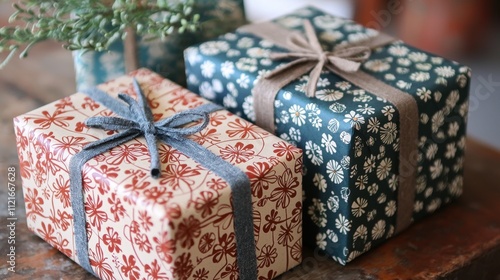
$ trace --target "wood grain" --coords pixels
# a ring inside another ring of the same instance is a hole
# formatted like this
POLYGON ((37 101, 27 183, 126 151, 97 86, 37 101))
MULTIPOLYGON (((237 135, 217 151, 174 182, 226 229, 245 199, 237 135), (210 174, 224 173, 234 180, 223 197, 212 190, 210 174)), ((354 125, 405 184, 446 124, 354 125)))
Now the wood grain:
POLYGON ((434 215, 415 224, 399 235, 367 254, 360 257, 345 267, 340 266, 328 260, 317 261, 312 252, 307 252, 303 266, 308 267, 306 263, 312 264, 316 268, 309 268, 309 272, 305 274, 305 269, 300 267, 279 279, 331 279, 330 275, 343 276, 335 279, 500 279, 500 202, 500 153, 473 140, 469 139, 467 143, 467 151, 465 165, 465 191, 463 197, 453 204, 441 210, 434 215))
MULTIPOLYGON (((399 235, 344 267, 339 265, 318 252, 305 247, 304 258, 302 264, 279 277, 278 280, 303 279, 467 279, 500 279, 500 192, 500 153, 476 141, 469 139, 465 164, 465 193, 461 199, 432 216, 417 223, 399 235)), ((68 258, 54 249, 27 229, 24 218, 20 217, 16 229, 17 244, 16 251, 17 258, 16 273, 9 273, 4 261, 0 266, 0 279, 38 279, 43 276, 47 279, 93 279, 93 277, 68 258)), ((7 233, 1 232, 0 237, 0 244, 6 244, 7 233)), ((0 228, 6 228, 7 221, 4 215, 0 220, 0 228)), ((7 253, 7 246, 1 246, 0 254, 3 258, 7 253)))

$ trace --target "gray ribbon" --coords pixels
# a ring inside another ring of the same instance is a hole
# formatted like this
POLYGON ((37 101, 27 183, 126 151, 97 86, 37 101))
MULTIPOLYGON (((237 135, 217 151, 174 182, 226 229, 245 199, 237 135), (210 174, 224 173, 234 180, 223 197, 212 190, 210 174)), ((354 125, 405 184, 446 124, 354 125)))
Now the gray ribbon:
POLYGON ((71 158, 69 166, 70 174, 70 191, 73 213, 74 229, 76 252, 80 265, 93 274, 88 253, 88 243, 86 231, 86 223, 82 185, 82 168, 87 161, 100 154, 140 136, 144 135, 151 158, 151 175, 155 178, 160 177, 160 163, 156 141, 161 140, 186 155, 192 158, 227 182, 231 188, 232 194, 234 218, 234 226, 240 279, 257 279, 257 268, 255 246, 255 241, 253 233, 253 219, 250 181, 243 171, 219 157, 197 143, 184 137, 199 132, 209 124, 209 113, 222 109, 220 106, 210 103, 178 113, 170 117, 154 122, 153 115, 145 97, 137 81, 134 78, 134 87, 138 97, 137 101, 125 94, 118 94, 119 100, 113 98, 104 92, 96 88, 82 91, 121 117, 92 117, 86 120, 86 125, 90 127, 111 130, 124 130, 112 136, 91 143, 86 146, 78 153, 71 158), (181 127, 201 119, 201 124, 189 127, 181 127))

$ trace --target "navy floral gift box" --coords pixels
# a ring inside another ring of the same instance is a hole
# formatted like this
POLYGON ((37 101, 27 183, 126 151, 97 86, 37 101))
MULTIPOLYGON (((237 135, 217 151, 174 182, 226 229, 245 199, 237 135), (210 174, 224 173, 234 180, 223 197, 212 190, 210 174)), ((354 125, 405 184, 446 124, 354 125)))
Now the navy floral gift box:
POLYGON ((394 39, 386 41, 377 31, 365 28, 352 21, 332 16, 310 6, 267 23, 241 28, 236 31, 189 48, 185 52, 186 70, 189 89, 227 108, 232 112, 260 125, 264 123, 277 135, 293 143, 304 150, 304 242, 325 251, 339 263, 345 264, 461 195, 463 183, 462 171, 464 155, 470 76, 470 69, 457 63, 414 48, 394 39))

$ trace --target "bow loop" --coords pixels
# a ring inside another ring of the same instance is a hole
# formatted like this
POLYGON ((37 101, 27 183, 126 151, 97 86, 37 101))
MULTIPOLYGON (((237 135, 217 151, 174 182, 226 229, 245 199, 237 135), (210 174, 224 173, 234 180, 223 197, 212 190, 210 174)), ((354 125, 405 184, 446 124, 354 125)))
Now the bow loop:
MULTIPOLYGON (((129 119, 135 119, 140 122, 145 122, 149 121, 152 122, 152 119, 148 119, 146 115, 145 114, 145 110, 141 104, 139 104, 140 100, 140 98, 138 97, 139 100, 136 100, 130 96, 119 92, 118 96, 120 99, 124 101, 128 104, 129 116, 126 117, 129 119)), ((136 96, 142 96, 142 92, 138 92, 136 96)), ((134 84, 138 82, 134 78, 134 84)))
POLYGON ((288 37, 287 42, 289 45, 289 49, 298 52, 307 53, 313 51, 311 50, 317 51, 320 51, 320 49, 316 49, 316 50, 314 48, 309 41, 307 41, 303 36, 294 33, 288 37))
POLYGON ((282 67, 275 69, 266 75, 265 78, 270 78, 302 64, 313 61, 317 62, 314 67, 308 67, 308 72, 311 70, 309 80, 306 86, 306 96, 310 97, 314 97, 316 93, 316 85, 320 77, 321 71, 325 68, 328 70, 337 69, 341 71, 350 73, 358 71, 362 62, 368 59, 371 53, 370 48, 363 46, 356 46, 344 48, 328 52, 323 50, 315 31, 310 21, 306 20, 303 22, 306 38, 298 34, 294 33, 289 36, 287 40, 288 47, 291 51, 287 53, 271 53, 269 58, 274 60, 291 59, 293 60, 282 67))
POLYGON ((330 69, 330 67, 334 67, 344 72, 351 73, 358 71, 361 65, 361 63, 347 59, 334 56, 328 58, 329 63, 326 66, 326 68, 330 69))
POLYGON ((331 51, 331 55, 342 58, 348 59, 352 61, 361 62, 362 62, 368 59, 371 53, 371 49, 365 46, 352 46, 354 47, 349 47, 338 49, 332 52, 331 51))
POLYGON ((162 132, 166 136, 171 137, 177 139, 196 133, 204 129, 209 123, 209 117, 208 113, 204 112, 198 112, 193 109, 178 113, 171 117, 165 119, 157 124, 157 130, 162 132), (197 124, 190 126, 184 127, 184 126, 200 120, 202 121, 197 124))
POLYGON ((350 73, 358 71, 362 63, 369 58, 371 53, 371 49, 367 47, 363 46, 354 46, 352 47, 342 48, 329 53, 328 58, 330 64, 327 66, 334 66, 344 72, 350 73))
MULTIPOLYGON (((124 117, 127 119, 134 119, 139 118, 140 120, 144 119, 143 115, 144 115, 139 107, 139 105, 135 99, 128 95, 123 93, 118 93, 118 98, 127 104, 128 114, 128 115, 124 117)), ((111 109, 113 112, 115 111, 111 109)))
POLYGON ((153 122, 144 122, 140 123, 140 128, 144 133, 145 134, 149 134, 156 135, 157 132, 156 127, 153 122))
POLYGON ((304 29, 307 39, 312 50, 319 54, 323 52, 323 49, 321 45, 314 29, 313 26, 309 20, 305 20, 303 23, 304 27, 304 29))
POLYGON ((137 104, 140 105, 141 112, 143 115, 145 120, 147 120, 151 122, 153 122, 153 116, 152 111, 151 109, 144 93, 138 82, 134 79, 134 83, 133 84, 134 88, 137 93, 137 96, 138 100, 137 104))
POLYGON ((99 116, 95 117, 92 117, 88 118, 85 122, 85 126, 95 128, 106 130, 120 130, 132 128, 139 128, 138 124, 134 121, 129 120, 127 119, 116 117, 106 117, 99 116))
MULTIPOLYGON (((188 135, 196 133, 204 129, 209 124, 209 112, 215 110, 210 108, 215 108, 213 104, 206 104, 199 107, 181 112, 160 121, 154 122, 151 109, 139 84, 135 78, 133 81, 135 90, 137 94, 137 100, 128 95, 120 93, 117 97, 128 105, 128 111, 124 110, 123 106, 117 104, 122 103, 115 100, 115 104, 108 107, 115 113, 119 114, 123 117, 92 117, 86 120, 86 126, 108 130, 121 130, 122 132, 103 139, 98 140, 87 145, 85 149, 90 149, 106 146, 113 142, 120 141, 133 135, 135 137, 142 135, 146 138, 147 147, 151 157, 151 173, 153 177, 159 177, 160 164, 158 150, 156 144, 159 139, 170 138, 179 140, 188 135), (202 122, 193 126, 184 126, 199 120, 202 122)), ((100 100, 106 100, 108 104, 113 104, 110 97, 104 92, 96 88, 83 91, 85 93, 100 100)))

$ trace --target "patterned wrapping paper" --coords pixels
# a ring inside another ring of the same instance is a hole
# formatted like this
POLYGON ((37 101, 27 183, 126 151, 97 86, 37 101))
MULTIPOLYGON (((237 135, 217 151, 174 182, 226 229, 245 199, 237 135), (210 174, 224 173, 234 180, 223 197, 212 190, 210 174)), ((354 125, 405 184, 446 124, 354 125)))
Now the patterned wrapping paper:
MULTIPOLYGON (((343 265, 394 235, 396 218, 399 175, 399 113, 393 104, 370 93, 370 89, 362 89, 325 70, 321 75, 315 99, 304 96, 305 86, 309 76, 305 75, 280 90, 275 101, 275 115, 276 135, 304 149, 304 241, 307 245, 319 247, 343 265)), ((374 50, 361 69, 379 80, 410 94, 415 98, 419 111, 418 128, 419 132, 417 178, 412 220, 419 220, 461 195, 463 184, 462 173, 470 80, 470 69, 455 62, 424 52, 399 41, 374 50)), ((251 121, 255 120, 251 91, 256 82, 277 66, 283 65, 289 61, 272 61, 268 57, 271 52, 285 51, 271 42, 240 30, 187 49, 185 53, 189 89, 217 103, 223 104, 230 111, 251 121)), ((301 31, 304 18, 311 21, 324 49, 329 50, 339 44, 353 43, 377 35, 377 31, 365 28, 352 21, 332 16, 310 6, 276 19, 275 23, 288 29, 301 31)))
MULTIPOLYGON (((187 32, 183 34, 172 33, 164 40, 147 40, 137 37, 139 61, 139 66, 148 68, 181 85, 185 85, 184 64, 181 56, 184 49, 193 44, 205 41, 235 29, 245 23, 244 6, 242 0, 204 0, 195 2, 195 11, 201 15, 202 28, 194 33, 187 32)), ((124 47, 122 41, 117 41, 110 46, 109 51, 101 52, 91 52, 74 51, 73 55, 76 77, 77 89, 81 89, 99 84, 126 74, 124 59, 124 47)))
MULTIPOLYGON (((96 274, 103 279, 238 279, 230 189, 227 183, 191 159, 163 143, 159 144, 162 172, 160 179, 153 179, 149 172, 149 155, 143 138, 137 138, 94 158, 85 165, 83 171, 85 205, 90 262, 96 274)), ((223 110, 211 113, 210 123, 204 130, 188 137, 245 171, 251 182, 255 241, 259 279, 271 279, 301 262, 302 236, 302 190, 301 186, 302 151, 227 111, 223 110)), ((74 241, 68 170, 69 159, 89 142, 106 137, 114 132, 88 128, 82 123, 86 118, 97 115, 108 116, 110 111, 81 93, 77 93, 14 119, 28 223, 30 229, 53 246, 77 262, 74 241)), ((133 93, 132 76, 137 78, 150 102, 156 120, 208 102, 202 98, 148 70, 142 69, 98 87, 115 96, 118 92, 133 93)))

